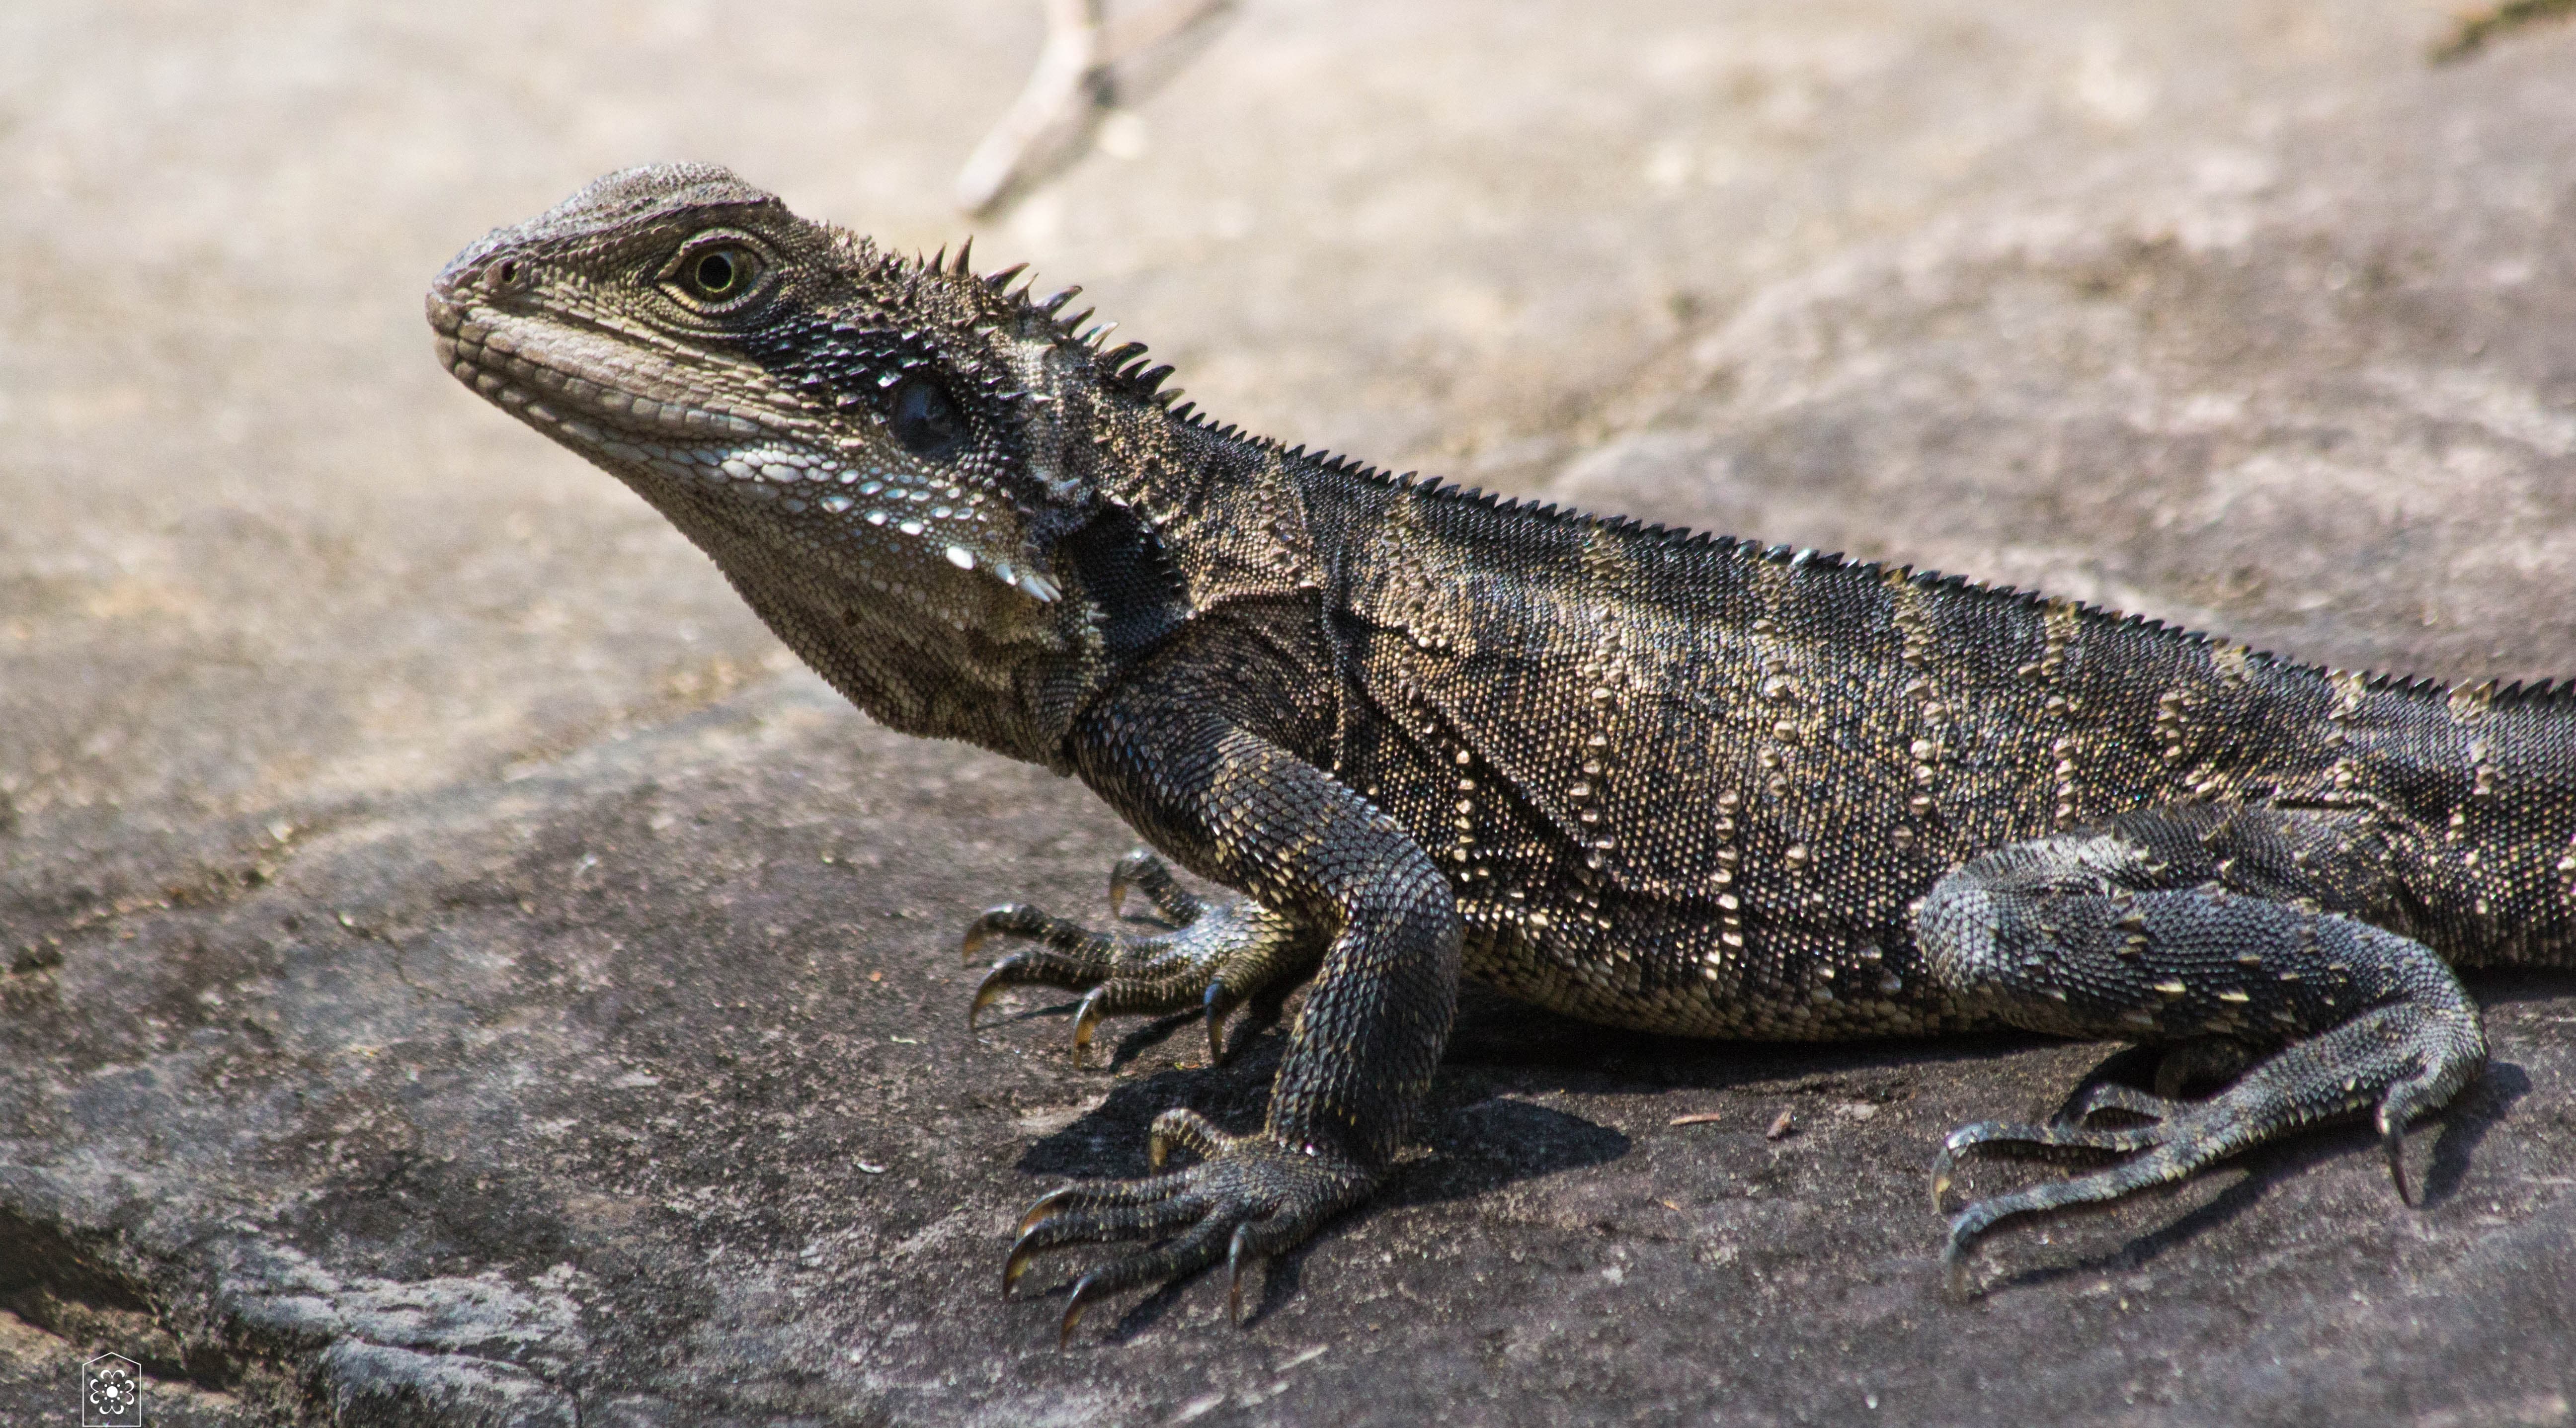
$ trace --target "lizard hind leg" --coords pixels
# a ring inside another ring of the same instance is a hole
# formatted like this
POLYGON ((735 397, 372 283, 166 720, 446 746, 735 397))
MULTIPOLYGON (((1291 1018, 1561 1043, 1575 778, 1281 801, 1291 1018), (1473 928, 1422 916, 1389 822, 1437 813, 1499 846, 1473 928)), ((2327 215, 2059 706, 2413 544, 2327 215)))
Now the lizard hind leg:
POLYGON ((1109 894, 1114 915, 1131 889, 1142 894, 1171 929, 1160 933, 1101 932, 1020 903, 990 908, 969 925, 961 946, 969 961, 997 934, 1038 944, 997 960, 978 985, 969 1008, 969 1027, 984 1008, 1011 987, 1037 985, 1084 992, 1072 1029, 1075 1061, 1081 1063, 1101 1017, 1113 1014, 1163 1015, 1197 1009, 1205 1018, 1212 1062, 1223 1059, 1223 1024, 1232 1011, 1263 988, 1306 974, 1320 957, 1323 943, 1292 919, 1254 903, 1210 904, 1183 889, 1157 856, 1141 849, 1124 856, 1112 871, 1109 894))
POLYGON ((2401 1195, 2410 1199, 2401 1154, 2407 1125, 2444 1104, 2482 1068, 2487 1048, 2477 1008, 2430 947, 2273 884, 2248 892, 2230 886, 2230 841, 2278 834, 2279 815, 2245 814, 2246 826, 2174 840, 2136 814, 2130 827, 2060 835, 1997 850, 1954 869, 1923 902, 1916 930, 1937 977, 2010 1023, 2060 1035, 2121 1038, 2165 1050, 2155 1094, 2110 1082, 2082 1087, 2048 1124, 1974 1123, 1949 1136, 1932 1167, 1936 1208, 1962 1158, 1995 1155, 2095 1162, 2100 1167, 1967 1205, 1951 1221, 1944 1256, 1954 1287, 1964 1283, 1968 1251, 1986 1231, 2007 1219, 2109 1200, 2188 1177, 2207 1166, 2310 1124, 2374 1115, 2401 1195), (2177 1098, 2184 1084, 2229 1074, 2237 1065, 2250 1067, 2205 1101, 2177 1098))

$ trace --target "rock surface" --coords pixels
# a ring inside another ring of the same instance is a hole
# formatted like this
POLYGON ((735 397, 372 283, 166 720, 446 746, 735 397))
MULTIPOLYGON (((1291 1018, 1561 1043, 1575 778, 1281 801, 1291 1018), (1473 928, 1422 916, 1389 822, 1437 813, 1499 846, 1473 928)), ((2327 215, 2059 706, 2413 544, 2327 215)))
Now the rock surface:
MULTIPOLYGON (((1942 1295, 1921 1167, 1950 1125, 2044 1109, 2101 1051, 2032 1041, 1782 1049, 1650 1041, 1474 1000, 1438 1087, 1422 1154, 1382 1200, 1270 1273, 1241 1332, 1205 1281, 1099 1312, 1069 1353, 1052 1345, 1059 1299, 994 1294, 1011 1218, 1058 1176, 1137 1172, 1151 1114, 1184 1103, 1239 1124, 1257 1116, 1277 1036, 1208 1071, 1186 1027, 1126 1027, 1116 1075, 1068 1065, 1065 1017, 1035 1000, 968 1036, 953 936, 971 910, 1009 895, 1089 911, 1124 831, 1075 785, 875 728, 791 667, 700 558, 622 490, 455 389, 430 359, 417 293, 450 251, 627 162, 708 158, 899 245, 953 241, 946 180, 1035 55, 1035 5, 972 3, 121 7, 24 0, 0 19, 0 156, 14 180, 0 321, 0 1421, 71 1424, 79 1360, 109 1350, 143 1362, 154 1421, 178 1425, 1879 1422, 2568 1424, 2576 1411, 2576 977, 2483 976, 2495 1065, 2419 1142, 2431 1203, 2402 1209, 2366 1136, 2320 1133, 2113 1214, 1998 1237, 1971 1302, 1942 1295)), ((982 235, 978 252, 1081 283, 1229 421, 1518 491, 2066 591, 2327 661, 2484 679, 2576 673, 2576 31, 2533 29, 2437 70, 2440 4, 1490 3, 1246 3, 1080 166, 982 235)))

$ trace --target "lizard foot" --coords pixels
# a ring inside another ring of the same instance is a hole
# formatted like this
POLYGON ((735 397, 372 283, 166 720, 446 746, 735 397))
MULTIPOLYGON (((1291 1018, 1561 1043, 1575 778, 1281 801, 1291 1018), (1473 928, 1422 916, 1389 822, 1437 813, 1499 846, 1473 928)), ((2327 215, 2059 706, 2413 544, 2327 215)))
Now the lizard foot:
POLYGON ((1225 1260, 1229 1268, 1229 1313, 1241 1321, 1243 1271, 1307 1239, 1324 1222, 1367 1197, 1380 1174, 1312 1143, 1290 1144, 1267 1133, 1233 1136, 1190 1110, 1172 1109, 1158 1116, 1150 1129, 1149 1157, 1158 1170, 1175 1144, 1201 1157, 1186 1169, 1136 1180, 1075 1182, 1038 1198, 1024 1216, 1004 1268, 1003 1289, 1006 1298, 1038 1253, 1067 1244, 1157 1238, 1162 1243, 1090 1270, 1075 1279, 1060 1325, 1060 1346, 1068 1342, 1083 1313, 1101 1298, 1141 1284, 1173 1280, 1225 1260))
POLYGON ((1074 1059, 1081 1065, 1101 1017, 1112 1014, 1162 1015, 1196 1008, 1205 1017, 1212 1063, 1223 1059, 1223 1020, 1250 996, 1279 979, 1309 971, 1322 950, 1295 922, 1254 903, 1209 904, 1181 887, 1160 859, 1140 848, 1121 859, 1110 876, 1112 914, 1122 907, 1128 890, 1142 892, 1171 931, 1144 935, 1100 932, 1021 903, 990 908, 968 926, 961 948, 969 962, 995 934, 1039 943, 995 962, 974 993, 968 1016, 970 1030, 981 1011, 1010 987, 1036 985, 1084 992, 1073 1026, 1074 1059))
POLYGON ((1970 1153, 2069 1161, 2117 1159, 2105 1168, 1970 1203, 1951 1219, 1943 1259, 1952 1293, 1964 1293, 1969 1251, 1980 1235, 2007 1218, 2116 1199, 2155 1185, 2175 1182, 2298 1126, 2373 1112, 2401 1201, 2414 1203, 2404 1168, 2404 1136, 2411 1121, 2447 1102, 2484 1062, 2485 1045, 2473 1013, 2412 1002, 2376 1008, 2334 1030, 2283 1049, 2205 1102, 2174 1099, 2113 1082, 2091 1085, 2072 1098, 2047 1125, 1978 1122, 1949 1135, 1931 1168, 1935 1213, 1942 1212, 1955 1165, 1970 1153), (2103 1112, 2120 1112, 2130 1124, 2098 1124, 2103 1112))

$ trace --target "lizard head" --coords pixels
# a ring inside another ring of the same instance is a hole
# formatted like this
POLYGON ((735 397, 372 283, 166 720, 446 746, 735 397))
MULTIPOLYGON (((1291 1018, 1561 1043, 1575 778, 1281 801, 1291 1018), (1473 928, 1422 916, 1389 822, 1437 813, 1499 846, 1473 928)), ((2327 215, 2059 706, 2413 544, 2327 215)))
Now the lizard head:
POLYGON ((888 255, 854 234, 797 218, 776 198, 715 167, 669 166, 612 173, 533 221, 493 232, 448 263, 426 301, 441 360, 468 387, 627 482, 709 553, 766 620, 817 669, 879 718, 907 731, 967 738, 1029 757, 1045 728, 990 729, 997 703, 1022 705, 1021 724, 1060 723, 1100 655, 1102 617, 1082 587, 1077 535, 1099 524, 1084 435, 1069 437, 1065 395, 1096 392, 1102 354, 1041 307, 956 263, 888 255))

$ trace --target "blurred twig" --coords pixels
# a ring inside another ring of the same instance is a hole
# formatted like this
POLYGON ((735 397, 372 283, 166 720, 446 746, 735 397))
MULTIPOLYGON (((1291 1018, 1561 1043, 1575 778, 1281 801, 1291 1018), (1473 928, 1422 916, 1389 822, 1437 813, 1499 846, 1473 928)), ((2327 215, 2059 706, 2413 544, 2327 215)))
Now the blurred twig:
POLYGON ((2461 14, 2451 35, 2432 49, 2431 58, 2437 64, 2465 59, 2504 32, 2542 21, 2576 15, 2576 0, 2509 0, 2499 4, 2461 14))
POLYGON ((1230 7, 1231 0, 1172 0, 1104 25, 1101 0, 1044 0, 1048 36, 1026 88, 967 159, 956 180, 955 199, 968 214, 991 213, 1016 191, 1080 153, 1101 117, 1117 100, 1111 67, 1165 43, 1230 7))

